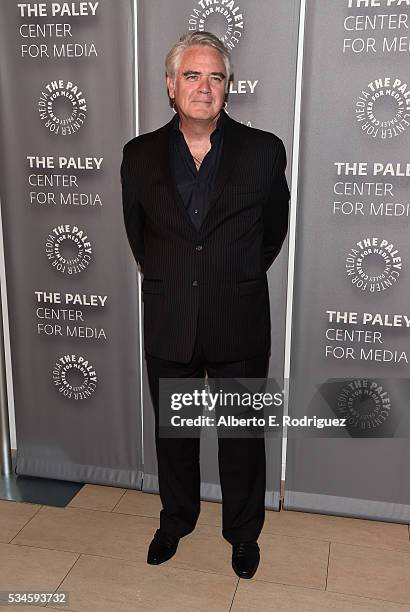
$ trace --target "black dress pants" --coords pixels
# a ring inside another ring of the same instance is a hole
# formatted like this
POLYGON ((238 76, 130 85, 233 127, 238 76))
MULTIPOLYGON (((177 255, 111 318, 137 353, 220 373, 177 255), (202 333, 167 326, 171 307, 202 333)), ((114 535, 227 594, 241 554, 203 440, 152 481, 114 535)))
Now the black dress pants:
MULTIPOLYGON (((200 438, 165 438, 159 436, 159 378, 204 378, 206 371, 209 378, 265 378, 267 374, 269 355, 238 362, 211 363, 204 357, 198 333, 192 360, 188 363, 178 363, 157 358, 147 354, 146 359, 149 384, 154 407, 156 424, 155 431, 160 496, 163 508, 160 514, 160 529, 179 539, 194 530, 200 511, 200 438)), ((222 533, 224 538, 232 544, 257 540, 264 522, 266 475, 265 444, 263 438, 222 438, 218 439, 218 458, 223 507, 222 517, 223 525, 222 533)))

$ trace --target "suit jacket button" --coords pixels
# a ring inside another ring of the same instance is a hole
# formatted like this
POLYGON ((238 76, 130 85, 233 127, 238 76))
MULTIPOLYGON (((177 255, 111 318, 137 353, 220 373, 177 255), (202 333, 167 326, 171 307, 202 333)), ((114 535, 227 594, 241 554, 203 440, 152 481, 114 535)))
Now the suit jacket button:
POLYGON ((201 251, 203 250, 203 246, 201 245, 197 245, 196 248, 197 251, 201 251))
POLYGON ((197 287, 199 283, 198 282, 197 280, 194 280, 192 284, 193 287, 197 287))

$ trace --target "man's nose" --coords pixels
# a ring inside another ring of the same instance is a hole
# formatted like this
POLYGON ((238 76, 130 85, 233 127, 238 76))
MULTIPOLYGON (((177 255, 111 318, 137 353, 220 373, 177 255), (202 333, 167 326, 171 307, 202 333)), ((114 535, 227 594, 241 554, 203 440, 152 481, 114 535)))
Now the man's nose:
POLYGON ((207 93, 207 94, 211 92, 210 79, 211 78, 207 75, 202 75, 200 80, 199 87, 201 93, 207 93))

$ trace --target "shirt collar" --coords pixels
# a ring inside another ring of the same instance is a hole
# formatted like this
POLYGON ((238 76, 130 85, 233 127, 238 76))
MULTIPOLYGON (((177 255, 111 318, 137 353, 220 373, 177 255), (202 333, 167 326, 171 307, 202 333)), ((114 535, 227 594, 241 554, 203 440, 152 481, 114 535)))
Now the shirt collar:
MULTIPOLYGON (((211 133, 211 138, 216 136, 222 133, 224 125, 226 121, 226 113, 222 110, 216 124, 215 130, 211 133)), ((172 120, 172 128, 174 133, 183 136, 182 132, 179 127, 180 123, 179 116, 180 115, 176 114, 172 120)))

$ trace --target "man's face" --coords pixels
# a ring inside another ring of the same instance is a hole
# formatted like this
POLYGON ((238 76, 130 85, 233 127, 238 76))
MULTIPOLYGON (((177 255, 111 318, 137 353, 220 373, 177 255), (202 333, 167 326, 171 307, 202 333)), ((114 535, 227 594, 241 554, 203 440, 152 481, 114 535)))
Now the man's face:
POLYGON ((175 76, 175 81, 167 76, 167 84, 170 97, 174 99, 176 108, 179 114, 184 118, 208 121, 215 119, 221 111, 225 98, 225 89, 227 76, 225 66, 220 53, 212 47, 201 45, 197 45, 183 50, 180 64, 175 76))

